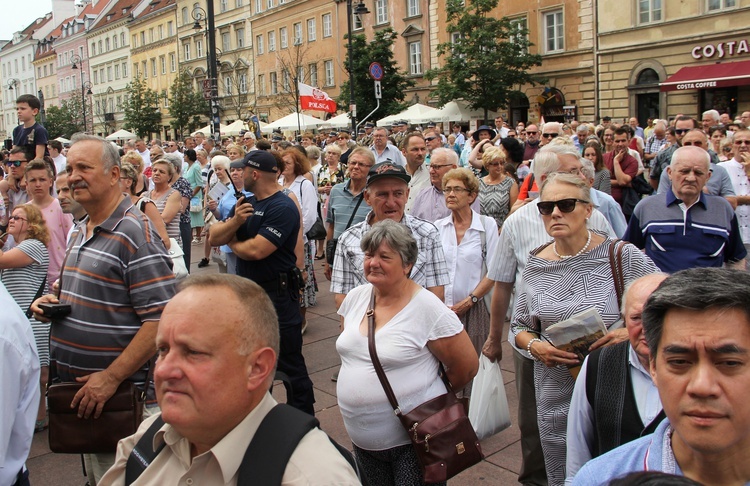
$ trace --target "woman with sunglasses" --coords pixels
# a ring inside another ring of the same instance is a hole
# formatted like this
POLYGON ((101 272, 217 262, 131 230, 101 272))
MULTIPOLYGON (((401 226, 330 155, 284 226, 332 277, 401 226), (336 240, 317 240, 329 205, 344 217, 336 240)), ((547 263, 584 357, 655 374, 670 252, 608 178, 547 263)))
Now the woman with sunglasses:
POLYGON ((482 157, 482 161, 487 174, 479 179, 480 214, 493 217, 499 230, 503 224, 518 196, 518 183, 506 173, 504 166, 507 160, 505 152, 499 147, 492 147, 486 149, 482 157))
MULTIPOLYGON (((538 421, 549 486, 563 485, 565 480, 567 415, 575 381, 567 367, 582 365, 575 354, 558 349, 550 343, 547 329, 552 325, 592 308, 596 309, 607 329, 620 319, 620 310, 609 260, 611 239, 588 229, 586 223, 593 211, 588 184, 580 177, 565 173, 553 173, 542 184, 538 208, 547 232, 553 240, 531 252, 522 279, 524 286, 517 299, 511 326, 517 347, 527 351, 534 360, 534 378, 536 393, 538 421)), ((625 244, 622 253, 622 274, 626 285, 640 277, 659 271, 653 262, 633 245, 625 244)), ((600 342, 610 344, 628 339, 626 334, 619 330, 617 335, 603 338, 600 342)))
MULTIPOLYGON (((14 208, 9 218, 8 233, 13 236, 16 246, 7 252, 0 251, 0 280, 22 311, 26 312, 33 300, 39 297, 45 285, 49 263, 49 256, 47 248, 50 237, 45 221, 40 210, 29 203, 14 208)), ((29 319, 33 331, 41 367, 40 383, 41 395, 35 427, 35 433, 46 429, 45 387, 49 378, 49 336, 50 324, 39 322, 33 316, 29 319)))

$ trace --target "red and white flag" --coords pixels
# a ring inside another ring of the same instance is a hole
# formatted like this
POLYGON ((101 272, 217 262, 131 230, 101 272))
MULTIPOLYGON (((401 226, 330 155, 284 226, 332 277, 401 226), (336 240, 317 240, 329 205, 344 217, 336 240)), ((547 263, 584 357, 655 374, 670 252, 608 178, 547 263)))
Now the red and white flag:
POLYGON ((335 101, 331 99, 327 93, 319 89, 300 82, 299 81, 298 86, 300 98, 301 109, 324 111, 330 113, 335 113, 337 109, 337 105, 335 101))

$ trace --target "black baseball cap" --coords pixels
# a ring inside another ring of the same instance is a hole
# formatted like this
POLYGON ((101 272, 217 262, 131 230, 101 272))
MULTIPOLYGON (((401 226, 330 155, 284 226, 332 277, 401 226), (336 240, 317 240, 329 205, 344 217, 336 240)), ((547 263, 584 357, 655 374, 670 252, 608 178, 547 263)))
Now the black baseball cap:
POLYGON ((270 152, 263 150, 254 150, 256 151, 251 151, 241 160, 235 161, 230 164, 230 168, 240 168, 249 167, 259 171, 270 172, 277 172, 278 166, 275 157, 270 152))
POLYGON ((408 184, 411 179, 411 177, 406 173, 405 168, 389 161, 385 161, 374 165, 369 171, 366 185, 368 186, 372 183, 378 180, 390 177, 391 178, 397 178, 402 180, 408 184))

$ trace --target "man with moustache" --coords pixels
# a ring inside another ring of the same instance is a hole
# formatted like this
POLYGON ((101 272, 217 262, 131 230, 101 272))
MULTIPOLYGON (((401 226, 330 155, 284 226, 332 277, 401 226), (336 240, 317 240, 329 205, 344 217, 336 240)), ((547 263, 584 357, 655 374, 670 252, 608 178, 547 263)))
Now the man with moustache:
POLYGON ((73 219, 73 225, 67 235, 66 241, 69 241, 71 235, 75 230, 75 228, 78 224, 86 215, 85 209, 76 201, 72 197, 70 188, 68 184, 68 175, 66 171, 57 175, 55 182, 57 193, 57 198, 63 213, 72 215, 73 219))

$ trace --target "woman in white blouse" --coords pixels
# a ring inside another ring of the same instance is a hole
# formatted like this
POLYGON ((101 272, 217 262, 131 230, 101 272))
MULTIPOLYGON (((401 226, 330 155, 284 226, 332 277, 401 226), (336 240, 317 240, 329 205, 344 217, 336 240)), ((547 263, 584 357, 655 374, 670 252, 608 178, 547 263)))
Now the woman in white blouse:
POLYGON ((489 312, 483 298, 491 291, 493 283, 487 276, 487 257, 494 254, 499 236, 496 222, 492 217, 482 216, 470 207, 478 196, 479 188, 479 180, 467 167, 450 170, 443 178, 442 186, 447 206, 452 215, 434 222, 440 233, 451 282, 445 287, 445 303, 459 316, 476 350, 479 354, 489 332, 490 322, 489 312))

